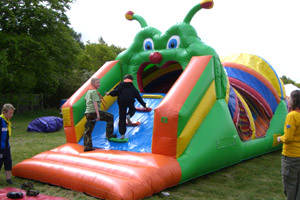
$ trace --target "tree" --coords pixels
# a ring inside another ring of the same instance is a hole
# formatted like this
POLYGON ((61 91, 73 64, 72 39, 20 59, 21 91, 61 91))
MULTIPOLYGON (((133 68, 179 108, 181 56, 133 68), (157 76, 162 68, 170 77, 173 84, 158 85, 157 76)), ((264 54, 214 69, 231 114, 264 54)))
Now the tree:
POLYGON ((58 81, 60 82, 59 87, 57 91, 58 94, 61 94, 60 98, 55 99, 63 99, 68 98, 83 84, 101 67, 103 66, 105 62, 114 60, 118 54, 124 50, 124 48, 117 47, 114 45, 108 46, 101 36, 97 43, 91 43, 89 42, 81 48, 84 49, 77 57, 76 65, 71 72, 66 73, 59 77, 58 81))
POLYGON ((115 60, 116 56, 125 49, 123 48, 117 47, 114 45, 108 46, 106 42, 104 41, 102 37, 100 37, 98 43, 92 43, 88 42, 85 46, 85 48, 83 52, 79 55, 78 60, 78 68, 81 69, 85 69, 94 72, 96 71, 108 61, 110 61, 115 60))
POLYGON ((296 83, 295 81, 284 75, 281 77, 281 79, 285 85, 288 84, 292 84, 299 88, 300 88, 300 83, 296 83))
POLYGON ((292 80, 284 75, 281 77, 281 81, 282 80, 284 84, 295 84, 295 81, 292 80))
POLYGON ((32 93, 43 93, 46 99, 51 98, 57 91, 59 84, 59 80, 62 75, 66 73, 71 72, 75 64, 77 56, 82 50, 83 45, 79 42, 82 35, 78 34, 69 27, 69 21, 65 11, 70 8, 69 4, 75 0, 0 0, 0 76, 5 78, 0 78, 0 91, 3 93, 13 93, 17 94, 32 93))

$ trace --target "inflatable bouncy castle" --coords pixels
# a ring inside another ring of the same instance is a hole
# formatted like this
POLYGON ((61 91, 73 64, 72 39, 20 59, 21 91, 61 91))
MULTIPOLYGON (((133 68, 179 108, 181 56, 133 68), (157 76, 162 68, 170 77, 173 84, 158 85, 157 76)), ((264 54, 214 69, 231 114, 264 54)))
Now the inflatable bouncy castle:
MULTIPOLYGON (((259 56, 242 53, 220 58, 214 49, 203 42, 190 24, 193 17, 200 9, 210 9, 213 5, 212 0, 206 0, 191 9, 183 20, 162 33, 154 27, 148 26, 146 20, 131 11, 126 13, 126 19, 139 22, 141 29, 136 35, 132 44, 113 61, 105 63, 93 76, 100 78, 101 86, 98 90, 108 104, 101 109, 106 110, 114 115, 114 133, 118 135, 118 106, 114 97, 104 95, 119 83, 126 74, 131 74, 134 78, 134 84, 152 111, 148 112, 136 112, 132 120, 142 122, 138 127, 127 127, 126 137, 130 140, 126 143, 109 142, 105 137, 105 122, 98 121, 92 134, 92 139, 95 151, 84 152, 82 139, 86 120, 84 115, 85 107, 84 97, 90 86, 90 79, 72 95, 62 107, 63 120, 67 143, 54 149, 41 153, 14 166, 12 175, 40 181, 82 192, 104 199, 140 199, 200 176, 234 164, 281 148, 274 140, 278 134, 282 134, 287 108, 284 86, 270 64, 259 56)), ((136 108, 140 106, 136 101, 136 108)))

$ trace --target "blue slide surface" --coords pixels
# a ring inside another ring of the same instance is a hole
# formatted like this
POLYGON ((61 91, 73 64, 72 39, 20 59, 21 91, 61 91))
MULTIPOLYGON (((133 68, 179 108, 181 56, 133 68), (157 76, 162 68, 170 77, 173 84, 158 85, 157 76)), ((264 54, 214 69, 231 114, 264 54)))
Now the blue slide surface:
MULTIPOLYGON (((158 99, 144 98, 143 100, 145 101, 148 107, 152 108, 152 111, 148 112, 142 112, 136 111, 135 115, 131 118, 132 122, 138 121, 142 123, 135 127, 127 126, 127 130, 125 136, 130 140, 126 143, 119 143, 106 140, 106 121, 100 121, 96 122, 96 124, 92 133, 92 137, 93 147, 96 148, 107 149, 128 151, 139 152, 151 152, 152 138, 153 129, 154 113, 154 109, 158 106, 162 99, 158 99)), ((108 110, 108 112, 114 115, 114 132, 120 139, 119 127, 118 129, 119 114, 117 100, 108 110)), ((143 107, 136 100, 135 107, 143 107)), ((83 136, 77 144, 83 145, 83 136)), ((164 96, 166 94, 158 94, 164 96)))

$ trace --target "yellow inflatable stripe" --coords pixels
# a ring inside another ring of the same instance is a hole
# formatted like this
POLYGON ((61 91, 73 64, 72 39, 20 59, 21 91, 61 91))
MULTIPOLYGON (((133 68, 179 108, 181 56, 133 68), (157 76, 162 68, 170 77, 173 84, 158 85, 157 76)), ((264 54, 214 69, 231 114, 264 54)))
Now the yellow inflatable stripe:
POLYGON ((198 129, 202 122, 205 118, 209 111, 210 111, 216 100, 215 85, 215 81, 212 81, 212 82, 205 94, 200 103, 197 107, 187 123, 179 137, 177 139, 177 153, 176 158, 180 157, 183 152, 184 152, 190 141, 193 136, 198 129))
POLYGON ((266 62, 261 58, 255 55, 244 53, 237 53, 230 56, 225 57, 221 57, 221 62, 231 62, 241 64, 250 68, 256 71, 264 76, 273 86, 277 92, 279 96, 280 98, 281 96, 281 92, 280 85, 278 81, 277 77, 275 73, 272 69, 267 62, 266 62))
POLYGON ((71 121, 70 112, 70 107, 64 107, 66 108, 62 108, 62 112, 64 127, 69 126, 70 126, 72 125, 71 121))
POLYGON ((117 97, 114 97, 105 95, 103 98, 105 100, 106 104, 106 106, 105 104, 106 110, 103 105, 104 104, 101 104, 101 108, 99 109, 106 111, 107 111, 107 110, 117 99, 117 97))
MULTIPOLYGON (((106 103, 105 108, 106 106, 106 110, 103 105, 104 104, 101 104, 101 108, 99 109, 106 111, 107 111, 107 110, 117 99, 117 97, 114 97, 105 95, 104 97, 103 95, 103 98, 106 103)), ((110 90, 109 92, 113 90, 120 82, 119 82, 113 86, 110 90)))
POLYGON ((228 77, 227 78, 227 82, 226 95, 225 100, 228 105, 230 94, 230 85, 228 77))
POLYGON ((286 96, 286 92, 283 81, 280 79, 281 85, 284 87, 282 87, 284 98, 285 100, 286 96))
POLYGON ((76 124, 75 129, 76 138, 77 142, 80 140, 83 135, 85 128, 84 126, 86 122, 86 117, 84 117, 76 124))
POLYGON ((239 98, 244 106, 247 112, 247 116, 249 117, 251 130, 252 130, 252 134, 251 138, 254 139, 255 139, 256 132, 254 120, 251 112, 250 109, 244 99, 239 93, 238 91, 234 89, 234 90, 236 94, 239 98))
POLYGON ((141 97, 143 98, 156 99, 161 99, 164 97, 161 95, 152 95, 146 94, 141 97))

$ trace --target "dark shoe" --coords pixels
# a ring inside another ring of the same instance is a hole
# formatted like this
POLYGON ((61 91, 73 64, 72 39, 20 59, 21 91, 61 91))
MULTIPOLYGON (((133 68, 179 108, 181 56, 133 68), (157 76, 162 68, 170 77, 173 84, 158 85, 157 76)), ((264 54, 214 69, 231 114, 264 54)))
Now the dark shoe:
POLYGON ((20 188, 24 190, 30 190, 34 189, 34 184, 29 182, 25 182, 27 183, 23 183, 20 188))
POLYGON ((13 183, 11 179, 6 179, 6 181, 7 183, 12 185, 13 183))
POLYGON ((26 196, 38 196, 39 195, 39 191, 37 190, 29 190, 26 192, 26 196))
POLYGON ((19 199, 23 198, 23 193, 21 192, 8 192, 7 195, 8 198, 13 199, 19 199))
POLYGON ((107 139, 113 138, 117 138, 117 135, 115 134, 113 134, 109 136, 108 135, 107 139))
POLYGON ((95 148, 90 148, 92 149, 84 149, 84 152, 86 152, 95 150, 95 148))

